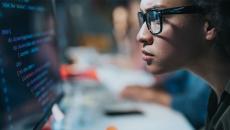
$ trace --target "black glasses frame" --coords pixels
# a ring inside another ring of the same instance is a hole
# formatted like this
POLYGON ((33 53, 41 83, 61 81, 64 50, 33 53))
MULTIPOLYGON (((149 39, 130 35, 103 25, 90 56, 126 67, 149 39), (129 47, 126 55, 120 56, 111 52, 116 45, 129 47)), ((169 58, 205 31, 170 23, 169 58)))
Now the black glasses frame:
POLYGON ((162 32, 163 24, 162 19, 163 15, 181 14, 186 14, 201 13, 203 12, 202 9, 196 6, 179 6, 181 7, 177 7, 162 9, 151 9, 146 11, 146 13, 140 12, 138 12, 138 17, 140 25, 141 26, 146 22, 147 27, 150 32, 154 35, 156 35, 162 32), (151 16, 154 16, 155 19, 159 20, 160 28, 158 32, 152 32, 151 27, 151 16))

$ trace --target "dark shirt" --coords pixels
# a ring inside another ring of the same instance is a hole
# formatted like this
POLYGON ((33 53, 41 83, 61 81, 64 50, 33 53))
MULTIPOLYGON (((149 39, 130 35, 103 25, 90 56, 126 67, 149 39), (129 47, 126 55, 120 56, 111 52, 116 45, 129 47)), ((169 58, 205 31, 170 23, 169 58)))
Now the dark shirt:
POLYGON ((206 125, 206 130, 230 130, 230 81, 229 81, 225 88, 225 89, 222 95, 221 96, 219 104, 218 101, 217 97, 213 91, 209 99, 208 110, 208 115, 206 125))

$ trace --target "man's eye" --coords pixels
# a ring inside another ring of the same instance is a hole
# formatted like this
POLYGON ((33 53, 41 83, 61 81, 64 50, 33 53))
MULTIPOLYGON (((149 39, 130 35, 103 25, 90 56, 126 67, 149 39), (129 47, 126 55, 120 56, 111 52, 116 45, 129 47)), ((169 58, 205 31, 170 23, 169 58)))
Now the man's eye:
POLYGON ((160 24, 160 19, 153 19, 149 22, 151 22, 151 24, 160 24))
POLYGON ((153 15, 149 15, 149 20, 154 21, 159 19, 159 16, 156 14, 151 14, 153 15))

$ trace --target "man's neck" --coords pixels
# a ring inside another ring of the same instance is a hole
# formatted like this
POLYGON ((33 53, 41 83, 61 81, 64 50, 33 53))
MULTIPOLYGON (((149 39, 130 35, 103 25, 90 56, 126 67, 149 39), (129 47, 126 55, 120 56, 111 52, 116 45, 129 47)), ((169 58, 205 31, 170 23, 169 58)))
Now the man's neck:
POLYGON ((218 98, 219 99, 224 90, 224 88, 227 84, 230 79, 230 60, 228 60, 222 57, 213 55, 211 55, 209 56, 204 58, 195 64, 187 68, 197 74, 206 80, 215 92, 217 94, 218 98))

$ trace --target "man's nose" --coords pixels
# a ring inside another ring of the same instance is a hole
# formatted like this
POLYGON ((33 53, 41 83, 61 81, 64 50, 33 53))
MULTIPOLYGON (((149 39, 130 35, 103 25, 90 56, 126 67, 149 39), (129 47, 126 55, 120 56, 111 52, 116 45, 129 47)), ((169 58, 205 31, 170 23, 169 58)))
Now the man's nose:
POLYGON ((146 23, 144 23, 141 27, 138 33, 136 38, 138 42, 145 44, 147 44, 151 45, 153 42, 153 35, 151 33, 148 29, 146 25, 146 23))

